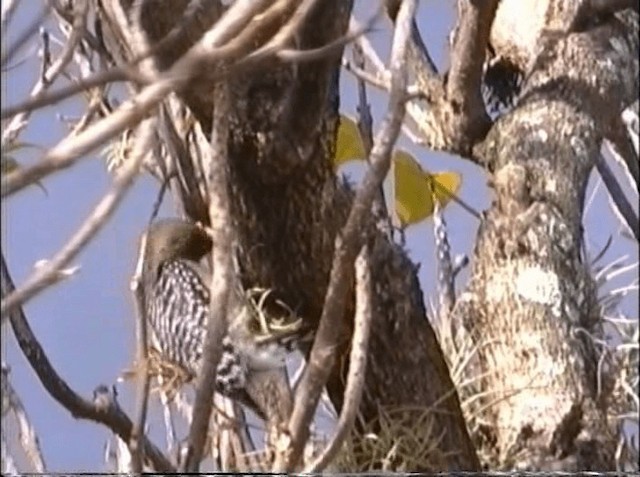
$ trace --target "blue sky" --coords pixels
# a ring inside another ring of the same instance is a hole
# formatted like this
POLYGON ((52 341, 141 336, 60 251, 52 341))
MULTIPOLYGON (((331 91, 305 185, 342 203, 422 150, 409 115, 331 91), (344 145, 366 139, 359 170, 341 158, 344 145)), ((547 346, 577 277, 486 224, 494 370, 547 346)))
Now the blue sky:
MULTIPOLYGON (((99 383, 112 384, 133 359, 135 334, 133 307, 128 285, 135 263, 138 237, 147 222, 157 191, 157 184, 147 176, 139 179, 105 228, 73 263, 82 267, 77 275, 40 294, 26 305, 25 310, 30 323, 57 370, 76 391, 88 397, 99 383)), ((96 151, 69 171, 51 176, 44 181, 48 194, 33 186, 2 203, 2 247, 14 280, 18 287, 31 272, 36 261, 52 257, 66 242, 109 188, 111 181, 102 156, 96 151)), ((12 367, 11 380, 20 395, 37 431, 49 470, 62 472, 103 470, 103 447, 110 434, 105 427, 91 422, 75 420, 46 393, 18 349, 8 327, 2 327, 3 360, 12 367)), ((480 211, 489 206, 490 196, 484 173, 468 161, 443 153, 430 153, 402 138, 398 144, 413 153, 429 171, 454 170, 463 175, 460 197, 480 211)), ((619 237, 617 220, 611 212, 604 189, 600 184, 593 204, 585 219, 589 247, 597 252, 612 233, 615 240, 604 261, 627 255, 638 261, 638 247, 632 241, 619 237)), ((425 41, 440 68, 446 67, 447 37, 453 18, 453 2, 423 2, 418 19, 425 41)), ((70 100, 34 114, 21 140, 46 147, 56 144, 66 133, 66 127, 57 114, 77 115, 84 109, 84 101, 70 100)), ((428 221, 408 229, 407 247, 413 260, 420 263, 420 277, 427 303, 433 299, 435 290, 432 223, 428 221)), ((40 68, 32 42, 17 55, 24 63, 8 72, 2 82, 3 103, 11 103, 25 98, 38 77, 40 68)), ((476 219, 455 204, 445 210, 453 252, 470 254, 478 224, 476 219)), ((353 117, 356 113, 357 97, 353 77, 342 73, 341 110, 353 117)), ((19 6, 7 38, 11 41, 37 12, 26 9, 24 4, 19 6)), ((388 26, 386 21, 369 37, 385 59, 388 52, 388 26)), ((386 103, 385 94, 369 90, 375 120, 380 118, 386 103)), ((119 385, 120 402, 130 413, 133 407, 129 385, 119 385)), ((28 148, 15 156, 26 164, 37 162, 40 152, 28 148)), ((153 440, 161 446, 165 443, 158 418, 151 420, 153 440)), ((623 303, 626 312, 638 317, 637 292, 623 303)), ((345 170, 355 181, 361 176, 361 166, 349 166, 345 170)), ((162 210, 162 215, 173 215, 173 208, 167 199, 162 210)), ((361 15, 371 4, 359 1, 358 10, 361 15)), ((592 177, 589 191, 599 182, 592 177)), ((60 52, 60 46, 53 45, 54 55, 60 52)), ((628 276, 619 283, 631 281, 628 276)), ((51 23, 51 32, 57 35, 51 23)))

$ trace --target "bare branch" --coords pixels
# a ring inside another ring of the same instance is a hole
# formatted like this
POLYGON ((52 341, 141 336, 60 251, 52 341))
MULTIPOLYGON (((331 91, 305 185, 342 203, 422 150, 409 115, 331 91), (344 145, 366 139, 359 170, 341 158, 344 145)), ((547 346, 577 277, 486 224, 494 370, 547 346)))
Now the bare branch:
POLYGON ((16 465, 13 456, 9 452, 8 446, 4 434, 4 428, 3 428, 0 435, 1 443, 1 455, 2 471, 3 475, 20 475, 16 465))
POLYGON ((84 91, 111 83, 130 80, 134 80, 142 82, 142 77, 135 72, 128 66, 123 67, 117 67, 97 73, 86 78, 79 80, 74 84, 62 87, 47 94, 40 94, 14 106, 9 106, 3 109, 0 114, 0 118, 4 120, 16 114, 25 114, 37 109, 54 104, 84 91))
POLYGON ((2 366, 2 400, 7 400, 9 408, 13 411, 18 422, 20 440, 22 447, 30 462, 35 472, 42 473, 46 472, 46 467, 36 431, 29 418, 20 398, 11 385, 9 378, 9 370, 3 361, 2 366))
MULTIPOLYGON (((176 98, 170 98, 161 109, 160 114, 161 118, 159 134, 168 152, 165 177, 175 173, 175 178, 171 184, 174 197, 177 197, 185 213, 190 217, 207 217, 208 213, 205 201, 206 193, 204 181, 197 179, 204 175, 199 166, 202 162, 193 157, 186 140, 178 133, 174 118, 179 117, 178 111, 184 111, 186 107, 180 104, 176 98)), ((166 177, 162 180, 172 180, 166 177)))
MULTIPOLYGON (((435 86, 439 81, 437 69, 422 39, 417 23, 414 18, 411 29, 411 39, 408 52, 410 70, 415 74, 418 82, 425 91, 436 91, 435 86)), ((395 23, 400 3, 400 0, 386 0, 386 4, 387 12, 391 20, 395 23)))
POLYGON ((205 345, 203 353, 203 362, 198 379, 192 421, 189 432, 189 444, 183 470, 189 472, 198 472, 210 420, 215 389, 216 372, 222 353, 222 341, 228 327, 228 313, 234 309, 230 293, 235 287, 237 280, 233 270, 232 218, 230 209, 229 186, 229 171, 227 145, 229 131, 228 116, 229 100, 227 88, 222 83, 216 86, 214 117, 211 136, 211 150, 212 156, 208 164, 207 178, 210 216, 213 242, 212 262, 213 274, 211 285, 210 312, 205 345))
POLYGON ((7 63, 11 61, 16 52, 36 33, 45 19, 49 15, 50 9, 48 2, 42 8, 38 14, 28 26, 23 31, 15 42, 14 44, 3 50, 0 62, 3 70, 6 67, 7 63))
POLYGON ((321 59, 341 51, 344 47, 371 30, 373 25, 379 16, 379 11, 362 26, 331 42, 321 47, 308 50, 295 50, 283 48, 278 51, 274 52, 276 57, 283 61, 300 62, 307 62, 321 59))
POLYGON ((414 17, 416 6, 415 0, 405 0, 401 6, 394 36, 391 57, 391 88, 388 110, 374 144, 370 157, 370 167, 355 198, 346 223, 336 243, 329 283, 319 327, 309 360, 295 397, 295 403, 289 425, 291 440, 290 450, 286 458, 286 462, 276 462, 275 467, 277 471, 292 470, 300 459, 309 430, 309 426, 323 388, 329 376, 335 356, 334 350, 339 337, 338 333, 341 328, 337 325, 344 311, 349 284, 352 278, 354 261, 362 243, 361 231, 370 212, 371 204, 390 167, 392 149, 400 131, 405 109, 405 93, 407 80, 406 61, 406 51, 410 30, 411 21, 414 17))
POLYGON ((70 167, 84 154, 89 152, 99 145, 114 137, 126 128, 140 121, 171 92, 185 86, 188 82, 201 68, 203 61, 212 62, 218 60, 232 61, 248 52, 257 39, 261 39, 268 24, 260 23, 254 28, 244 29, 253 34, 234 37, 258 12, 265 2, 246 1, 238 0, 214 26, 165 74, 152 84, 146 87, 136 96, 123 104, 110 115, 90 127, 76 136, 64 139, 44 156, 37 164, 29 168, 21 169, 2 179, 2 197, 7 196, 52 172, 70 167), (221 45, 232 38, 227 45, 221 45))
POLYGON ((3 34, 7 31, 8 26, 12 19, 18 2, 15 0, 7 0, 2 2, 1 7, 1 18, 0 23, 1 27, 0 28, 3 34))
POLYGON ((345 393, 344 402, 334 435, 320 456, 315 459, 313 463, 304 470, 305 473, 316 473, 321 471, 328 465, 338 452, 343 442, 353 426, 360 403, 365 379, 365 373, 372 313, 372 292, 371 273, 369 259, 369 248, 365 245, 361 250, 355 263, 356 287, 356 300, 355 321, 345 393))
POLYGON ((604 183, 615 206, 620 214, 624 218, 625 224, 631 231, 637 240, 640 241, 640 227, 638 215, 634 211, 630 203, 627 199, 615 176, 607 164, 605 158, 600 154, 596 161, 596 167, 604 183))
POLYGON ((131 457, 131 471, 137 474, 142 473, 142 463, 143 459, 141 453, 140 438, 144 433, 150 387, 150 375, 148 365, 148 348, 147 323, 144 306, 145 300, 143 288, 140 283, 144 261, 144 253, 147 237, 145 233, 141 239, 137 263, 134 275, 131 281, 131 290, 133 294, 136 312, 137 336, 137 356, 138 386, 136 399, 134 424, 128 444, 131 457))
MULTIPOLYGON (((48 65, 43 60, 44 71, 41 78, 31 91, 30 97, 33 98, 40 96, 67 66, 72 58, 75 50, 82 36, 82 32, 85 27, 88 5, 88 0, 83 0, 80 4, 78 9, 75 13, 72 33, 70 39, 66 42, 62 52, 53 64, 48 65)), ((2 142, 3 146, 14 140, 22 128, 26 126, 29 115, 26 110, 13 118, 3 131, 2 138, 2 142)))
MULTIPOLYGON (((122 439, 128 442, 133 425, 129 418, 118 405, 105 386, 100 386, 94 393, 95 398, 93 402, 86 400, 76 393, 59 375, 48 359, 44 350, 32 331, 21 306, 18 306, 8 315, 17 341, 20 348, 40 381, 50 395, 76 418, 87 419, 104 424, 122 439)), ((157 472, 173 472, 174 468, 162 453, 144 436, 142 442, 144 452, 157 472)), ((2 295, 6 296, 14 291, 14 286, 3 253, 1 259, 1 273, 2 295)))
MULTIPOLYGON (((142 84, 147 84, 153 81, 153 76, 142 74, 135 69, 137 65, 175 41, 184 30, 189 28, 200 12, 196 9, 191 12, 186 12, 185 18, 176 25, 174 29, 158 42, 150 46, 147 41, 142 42, 139 37, 129 42, 136 47, 136 54, 132 54, 132 60, 119 67, 109 69, 83 79, 76 84, 65 87, 45 95, 40 95, 17 105, 3 109, 0 118, 4 119, 20 112, 28 112, 60 101, 87 89, 113 82, 130 80, 142 84)), ((86 27, 82 29, 84 39, 97 51, 102 52, 100 47, 96 46, 97 40, 91 36, 86 27)), ((56 3, 54 8, 59 16, 69 22, 76 18, 56 3)))
MULTIPOLYGON (((356 66, 348 61, 343 61, 343 65, 346 70, 351 73, 361 82, 365 82, 383 91, 387 92, 390 90, 389 79, 387 75, 381 78, 374 74, 371 74, 360 66, 356 66)), ((410 99, 417 97, 424 97, 422 90, 417 85, 410 85, 407 89, 407 98, 410 99)), ((357 46, 361 48, 358 44, 357 46)))
POLYGON ((471 1, 464 3, 464 12, 461 18, 451 56, 451 66, 446 85, 446 93, 450 101, 455 101, 468 116, 468 120, 489 122, 481 93, 481 82, 488 40, 493 20, 498 4, 498 0, 478 2, 471 1))
MULTIPOLYGON (((358 87, 358 129, 362 138, 366 156, 369 157, 373 146, 373 121, 367 98, 366 86, 364 80, 359 79, 357 83, 358 87)), ((385 231, 388 237, 391 238, 393 233, 393 228, 392 223, 396 223, 396 212, 394 200, 392 201, 391 216, 387 208, 383 186, 381 183, 377 196, 374 200, 374 215, 380 218, 380 228, 385 231)), ((358 44, 354 44, 352 48, 353 59, 356 64, 356 68, 364 70, 365 60, 362 50, 358 44)), ((391 197, 394 197, 395 181, 391 181, 392 185, 391 197)), ((391 174, 393 174, 393 162, 391 165, 391 174)))
POLYGON ((151 124, 155 122, 151 118, 142 128, 143 132, 139 141, 133 151, 131 160, 127 162, 121 173, 116 179, 110 191, 104 196, 72 238, 47 264, 31 274, 21 288, 2 298, 1 312, 3 321, 6 315, 13 307, 25 303, 57 280, 59 272, 68 265, 106 223, 126 194, 137 175, 144 158, 149 149, 155 131, 151 124))
MULTIPOLYGON (((498 1, 492 0, 484 2, 462 2, 464 7, 461 13, 451 57, 451 70, 443 77, 437 77, 435 67, 423 43, 416 25, 413 26, 408 64, 427 101, 426 106, 414 101, 407 104, 407 111, 419 128, 426 144, 433 149, 454 152, 464 157, 473 158, 472 150, 474 145, 484 138, 491 125, 491 121, 486 112, 481 92, 481 83, 487 43, 498 1)), ((389 0, 388 9, 393 19, 396 0, 389 0)), ((368 58, 376 55, 374 49, 363 49, 368 58)))

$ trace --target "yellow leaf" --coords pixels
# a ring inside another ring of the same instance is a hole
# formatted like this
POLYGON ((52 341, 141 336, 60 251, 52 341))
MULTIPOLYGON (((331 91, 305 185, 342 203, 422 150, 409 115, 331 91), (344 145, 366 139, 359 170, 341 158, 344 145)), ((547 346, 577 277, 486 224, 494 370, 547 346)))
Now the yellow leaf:
POLYGON ((402 227, 419 222, 431 216, 434 211, 434 196, 443 208, 451 199, 451 195, 457 193, 462 179, 459 174, 452 172, 443 172, 431 174, 423 170, 415 158, 405 151, 397 150, 394 154, 395 204, 397 216, 402 227))
MULTIPOLYGON (((434 195, 443 208, 451 199, 451 195, 457 193, 462 179, 459 174, 452 172, 444 172, 431 174, 423 170, 416 159, 406 151, 396 150, 393 156, 394 165, 395 193, 395 205, 398 218, 402 227, 419 222, 431 216, 434 211, 434 195)), ((340 115, 334 160, 334 166, 335 170, 345 163, 352 161, 362 161, 366 160, 364 146, 356 121, 347 116, 340 115)))
POLYGON ((340 123, 338 129, 336 144, 336 150, 334 158, 334 169, 336 170, 343 164, 355 160, 366 160, 364 145, 356 122, 352 119, 344 115, 340 115, 340 123))

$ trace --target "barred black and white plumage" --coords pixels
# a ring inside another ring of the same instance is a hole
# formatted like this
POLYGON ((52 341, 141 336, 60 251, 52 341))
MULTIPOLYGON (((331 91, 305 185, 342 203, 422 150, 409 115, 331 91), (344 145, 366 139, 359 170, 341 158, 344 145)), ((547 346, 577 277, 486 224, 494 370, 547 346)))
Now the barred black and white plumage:
MULTIPOLYGON (((162 360, 176 366, 193 378, 198 377, 206 339, 210 294, 208 286, 210 275, 201 266, 200 261, 212 249, 211 239, 201 227, 181 219, 163 219, 152 224, 147 231, 141 278, 150 345, 159 353, 162 360)), ((216 371, 216 390, 249 406, 261 416, 265 416, 265 403, 258 402, 250 384, 252 373, 283 366, 286 353, 298 341, 296 333, 283 333, 274 337, 253 335, 246 324, 234 319, 229 324, 228 334, 223 338, 221 358, 216 371)))
MULTIPOLYGON (((196 376, 200 367, 206 335, 206 324, 208 319, 209 291, 193 264, 185 260, 177 259, 161 264, 157 278, 151 289, 147 301, 149 322, 151 329, 150 335, 154 345, 166 359, 187 371, 192 377, 196 376)), ((223 351, 216 375, 217 391, 232 397, 245 386, 247 369, 245 359, 235 348, 229 336, 223 338, 223 351)))

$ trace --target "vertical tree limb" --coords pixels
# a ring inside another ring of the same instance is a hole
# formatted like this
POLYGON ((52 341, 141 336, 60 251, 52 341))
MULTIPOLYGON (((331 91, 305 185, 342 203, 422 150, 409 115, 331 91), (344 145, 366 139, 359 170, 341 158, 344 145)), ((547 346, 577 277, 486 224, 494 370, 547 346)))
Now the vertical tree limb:
POLYGON ((389 169, 392 150, 401 128, 406 100, 405 94, 407 81, 406 58, 406 51, 411 22, 415 13, 416 5, 415 0, 405 0, 400 8, 391 54, 391 88, 388 109, 379 132, 376 137, 369 161, 370 167, 355 198, 347 221, 336 243, 336 247, 324 306, 315 340, 308 363, 295 396, 294 407, 289 425, 291 440, 290 451, 285 462, 276 462, 276 470, 293 470, 301 456, 304 444, 308 436, 309 426, 323 388, 326 383, 335 358, 334 350, 338 342, 339 322, 344 312, 349 284, 352 278, 352 266, 363 238, 360 234, 364 227, 374 198, 389 169))
POLYGON ((138 382, 136 399, 134 424, 128 444, 132 462, 131 471, 137 474, 141 474, 143 460, 140 438, 144 433, 150 388, 150 378, 148 362, 148 339, 146 315, 144 305, 145 301, 143 289, 140 284, 140 278, 142 270, 147 237, 145 233, 141 239, 137 264, 131 283, 131 290, 134 296, 136 315, 136 368, 138 375, 138 382))
POLYGON ((366 244, 361 250, 355 262, 356 288, 356 299, 355 324, 351 348, 349 369, 347 379, 344 402, 333 437, 322 452, 303 472, 307 473, 315 473, 323 471, 339 451, 345 439, 352 430, 360 403, 365 379, 365 372, 367 360, 368 346, 372 315, 372 288, 369 249, 366 244))
POLYGON ((192 422, 189 433, 189 444, 184 466, 185 472, 197 472, 199 467, 212 410, 215 387, 216 369, 222 354, 222 340, 228 329, 228 313, 236 310, 231 296, 237 285, 233 264, 233 224, 230 208, 229 189, 229 171, 227 145, 229 130, 228 119, 229 101, 227 89, 223 82, 215 86, 215 104, 213 125, 211 135, 211 159, 206 166, 209 206, 213 243, 212 262, 213 275, 211 285, 210 313, 205 345, 203 353, 203 363, 198 380, 192 422))

